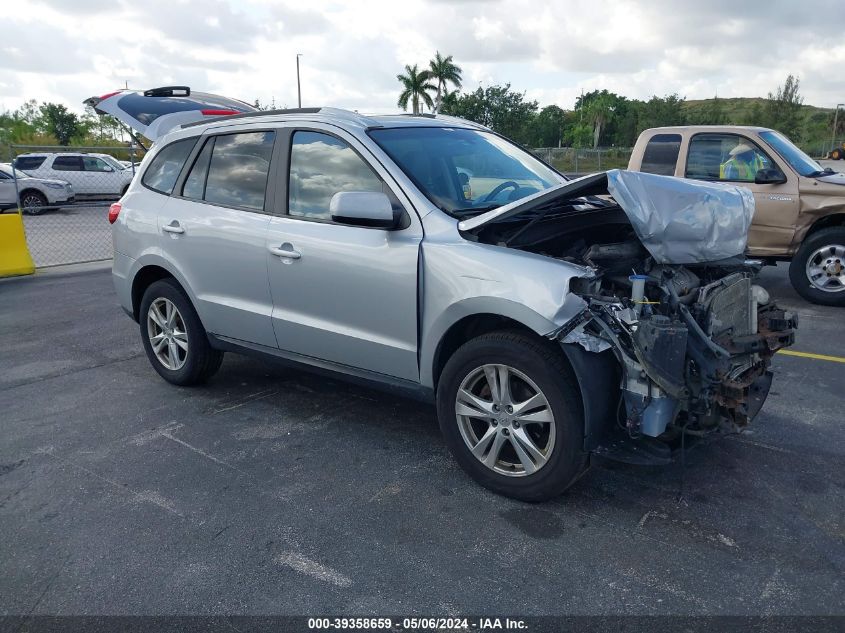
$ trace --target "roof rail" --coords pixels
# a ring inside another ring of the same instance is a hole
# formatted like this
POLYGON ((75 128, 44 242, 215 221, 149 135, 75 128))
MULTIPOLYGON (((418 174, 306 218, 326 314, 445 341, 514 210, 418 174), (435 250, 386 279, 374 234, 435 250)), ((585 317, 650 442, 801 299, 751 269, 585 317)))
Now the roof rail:
POLYGON ((224 120, 227 122, 234 119, 239 119, 252 118, 266 116, 279 116, 295 114, 319 114, 343 119, 367 125, 376 123, 371 118, 351 111, 337 108, 327 107, 308 107, 304 108, 298 108, 282 109, 248 112, 231 115, 226 115, 213 118, 207 118, 181 125, 182 129, 224 120))

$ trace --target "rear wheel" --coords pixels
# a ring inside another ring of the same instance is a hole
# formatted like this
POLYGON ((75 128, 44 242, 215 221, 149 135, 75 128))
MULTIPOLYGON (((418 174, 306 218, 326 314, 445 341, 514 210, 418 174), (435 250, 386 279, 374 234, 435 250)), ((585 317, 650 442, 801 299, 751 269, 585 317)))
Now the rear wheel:
POLYGON ((588 455, 583 451, 583 422, 582 407, 575 380, 560 351, 549 344, 518 332, 496 332, 473 339, 458 349, 445 366, 437 388, 438 418, 447 446, 463 469, 482 485, 500 494, 527 501, 541 501, 558 495, 571 485, 585 469, 588 455))
POLYGON ((167 381, 182 386, 202 384, 217 372, 222 362, 223 353, 210 347, 206 333, 196 312, 184 292, 173 279, 155 281, 144 293, 140 307, 140 329, 144 348, 150 362, 158 373, 167 381))
POLYGON ((831 151, 830 158, 834 160, 838 160, 843 158, 843 150, 840 148, 835 148, 835 149, 831 151))
POLYGON ((22 212, 29 215, 38 215, 42 214, 47 210, 46 207, 48 203, 46 197, 42 194, 36 191, 26 191, 21 194, 20 200, 22 212))
POLYGON ((831 227, 812 234, 805 239, 792 261, 789 268, 790 279, 793 286, 802 297, 811 302, 824 305, 845 306, 845 227, 831 227))

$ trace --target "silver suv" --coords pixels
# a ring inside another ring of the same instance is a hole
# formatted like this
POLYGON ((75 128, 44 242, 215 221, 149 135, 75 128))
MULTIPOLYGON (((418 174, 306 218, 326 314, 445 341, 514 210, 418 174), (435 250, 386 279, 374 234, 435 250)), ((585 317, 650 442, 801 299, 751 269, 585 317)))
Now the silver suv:
POLYGON ((754 201, 743 189, 614 170, 571 181, 509 141, 477 124, 442 116, 369 116, 328 108, 238 114, 180 125, 157 139, 125 196, 112 207, 115 289, 126 312, 139 323, 143 346, 155 371, 174 385, 193 385, 209 380, 219 368, 225 351, 252 354, 365 381, 436 402, 441 429, 454 458, 479 483, 499 493, 525 500, 542 500, 561 493, 587 469, 590 454, 647 464, 669 463, 673 442, 683 435, 742 429, 760 410, 771 383, 770 360, 776 349, 792 343, 794 320, 752 283, 753 269, 742 256, 754 201))

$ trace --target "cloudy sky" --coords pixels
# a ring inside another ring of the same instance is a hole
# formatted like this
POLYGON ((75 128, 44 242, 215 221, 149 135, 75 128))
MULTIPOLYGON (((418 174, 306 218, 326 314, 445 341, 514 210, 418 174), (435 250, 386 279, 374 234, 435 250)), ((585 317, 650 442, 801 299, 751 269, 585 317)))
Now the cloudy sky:
POLYGON ((677 93, 689 99, 740 96, 766 96, 790 73, 800 76, 805 103, 830 107, 845 100, 845 0, 744 0, 362 0, 346 2, 319 0, 4 0, 0 55, 0 110, 17 108, 26 99, 61 102, 80 111, 82 99, 124 87, 139 88, 178 84, 249 101, 275 102, 276 107, 296 106, 295 54, 301 53, 303 105, 329 105, 373 112, 395 111, 398 86, 395 76, 407 64, 426 64, 436 50, 452 55, 464 71, 465 89, 506 82, 541 103, 571 108, 578 93, 601 87, 636 98, 677 93))

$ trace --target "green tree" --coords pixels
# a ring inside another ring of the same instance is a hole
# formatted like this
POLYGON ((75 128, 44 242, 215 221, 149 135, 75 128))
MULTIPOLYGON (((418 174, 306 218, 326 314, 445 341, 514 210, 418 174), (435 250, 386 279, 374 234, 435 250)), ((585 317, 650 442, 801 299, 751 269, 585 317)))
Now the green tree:
POLYGON ((528 127, 529 144, 533 147, 558 147, 562 145, 567 124, 567 119, 566 112, 556 105, 550 105, 543 108, 531 121, 528 127))
POLYGON ((614 117, 616 107, 619 100, 619 96, 604 89, 600 91, 596 90, 581 96, 576 101, 576 109, 582 113, 585 119, 593 128, 593 148, 597 148, 601 139, 604 128, 614 117))
POLYGON ((686 124, 686 118, 683 109, 684 99, 675 94, 662 97, 653 96, 647 101, 642 104, 639 109, 638 125, 641 131, 647 129, 655 127, 681 125, 686 124))
POLYGON ((537 112, 538 101, 525 101, 525 94, 510 90, 510 83, 503 86, 495 85, 484 88, 479 87, 476 91, 465 94, 458 94, 443 101, 443 112, 480 123, 513 140, 524 145, 530 145, 531 141, 529 128, 537 112))
POLYGON ((429 63, 429 70, 430 78, 436 82, 436 94, 434 110, 436 112, 440 110, 444 95, 448 95, 448 87, 450 83, 457 89, 462 88, 462 69, 453 63, 453 58, 451 54, 444 58, 437 50, 434 58, 429 63))
POLYGON ((429 108, 433 108, 433 102, 429 93, 435 89, 434 85, 430 83, 431 75, 430 71, 426 70, 420 71, 415 63, 414 67, 406 64, 405 69, 406 75, 398 74, 396 79, 402 84, 403 88, 398 100, 398 106, 407 111, 408 102, 411 101, 413 114, 420 114, 420 101, 429 108))
POLYGON ((72 112, 68 111, 64 105, 52 103, 43 103, 39 109, 41 127, 56 138, 59 144, 65 146, 69 145, 73 138, 85 132, 81 124, 79 116, 72 112))
POLYGON ((799 92, 800 79, 789 74, 783 85, 778 87, 775 93, 769 93, 765 104, 764 118, 767 125, 782 132, 787 136, 795 139, 799 138, 801 131, 801 107, 803 103, 803 98, 799 92))

